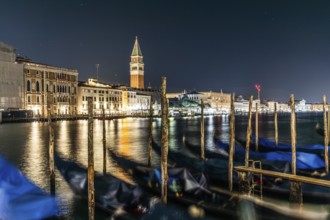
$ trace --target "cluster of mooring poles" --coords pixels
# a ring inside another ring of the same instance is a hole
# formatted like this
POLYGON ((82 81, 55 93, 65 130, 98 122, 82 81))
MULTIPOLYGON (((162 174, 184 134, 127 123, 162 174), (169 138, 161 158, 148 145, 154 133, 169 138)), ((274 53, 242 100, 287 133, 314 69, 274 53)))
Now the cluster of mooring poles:
MULTIPOLYGON (((301 207, 303 202, 302 191, 302 183, 307 183, 329 187, 330 187, 330 181, 296 175, 296 118, 294 97, 292 94, 290 97, 291 119, 290 117, 291 144, 292 163, 291 164, 292 174, 287 174, 271 171, 262 170, 262 168, 258 169, 249 167, 249 161, 250 139, 252 132, 251 126, 252 116, 252 102, 253 98, 251 95, 249 102, 249 110, 247 130, 246 137, 245 166, 241 167, 233 167, 233 160, 235 148, 234 142, 235 136, 235 121, 234 98, 234 94, 231 94, 230 135, 229 162, 229 171, 228 175, 229 189, 231 192, 233 189, 233 168, 238 171, 239 190, 243 193, 250 194, 251 190, 251 187, 249 183, 249 176, 255 174, 272 176, 290 180, 290 196, 289 201, 293 204, 297 204, 301 207)), ((328 157, 329 130, 330 126, 330 108, 328 111, 328 118, 327 120, 326 107, 326 98, 324 95, 323 100, 323 108, 324 130, 324 137, 325 171, 328 175, 329 170, 328 157)), ((278 148, 278 123, 277 106, 275 102, 274 107, 275 148, 278 148)), ((258 151, 258 103, 256 103, 255 120, 255 130, 256 142, 255 140, 256 151, 258 151)), ((260 182, 262 185, 262 180, 260 182)))
MULTIPOLYGON (((233 170, 236 169, 240 175, 238 175, 240 191, 246 193, 250 192, 249 180, 249 175, 255 173, 281 177, 290 180, 290 202, 302 205, 302 188, 301 183, 304 182, 330 187, 330 181, 320 180, 308 177, 296 176, 296 122, 294 96, 290 96, 291 117, 290 122, 291 134, 292 174, 284 174, 271 171, 265 171, 249 167, 249 154, 252 131, 252 108, 253 96, 250 96, 249 103, 249 111, 246 138, 245 167, 234 167, 235 137, 235 110, 234 106, 235 94, 231 94, 230 130, 230 141, 228 165, 228 177, 229 191, 233 192, 233 170)), ((161 110, 162 124, 161 128, 162 132, 161 166, 162 180, 162 188, 161 199, 163 203, 167 204, 167 185, 168 175, 167 171, 168 159, 168 101, 166 97, 166 77, 162 77, 161 94, 161 110)), ((94 219, 95 202, 94 197, 94 163, 93 140, 93 101, 92 97, 88 97, 88 186, 88 201, 89 219, 94 219)), ((50 181, 50 191, 53 196, 55 193, 54 151, 54 128, 52 122, 52 118, 50 109, 48 104, 49 145, 49 159, 50 181)), ((325 170, 327 174, 329 172, 328 155, 328 149, 330 126, 330 108, 328 111, 328 118, 326 112, 326 98, 324 95, 323 101, 324 136, 325 170)), ((153 111, 152 107, 153 101, 152 98, 150 102, 149 119, 148 156, 148 165, 151 166, 152 148, 152 127, 153 111)), ((103 174, 106 175, 106 139, 105 116, 104 106, 102 110, 103 132, 103 174)), ((205 160, 204 127, 204 103, 201 99, 201 158, 205 160)), ((278 123, 277 106, 275 102, 274 109, 275 147, 278 148, 278 123)), ((256 151, 258 151, 258 103, 256 103, 255 116, 255 121, 256 151)))

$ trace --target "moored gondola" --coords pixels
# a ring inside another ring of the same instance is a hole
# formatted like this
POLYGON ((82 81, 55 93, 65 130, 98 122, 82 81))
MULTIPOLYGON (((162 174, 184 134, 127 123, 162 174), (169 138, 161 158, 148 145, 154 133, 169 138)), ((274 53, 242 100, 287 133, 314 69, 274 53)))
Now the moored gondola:
MULTIPOLYGON (((287 144, 280 143, 276 146, 276 142, 262 137, 258 138, 258 152, 264 153, 276 151, 290 152, 292 149, 291 145, 287 144)), ((313 144, 315 145, 305 146, 296 146, 296 151, 299 152, 309 153, 318 155, 322 157, 323 157, 324 153, 324 145, 318 144, 313 144)), ((255 152, 256 148, 256 137, 252 136, 250 144, 250 150, 255 152)), ((246 146, 246 139, 236 138, 237 142, 239 142, 243 148, 247 147, 246 146)))
MULTIPOLYGON (((266 219, 285 219, 306 218, 306 216, 302 216, 293 210, 283 209, 283 207, 273 205, 273 206, 266 202, 254 198, 228 193, 222 193, 211 190, 206 177, 200 172, 191 173, 187 168, 178 167, 176 168, 169 168, 168 173, 169 177, 168 182, 168 200, 187 205, 196 205, 199 207, 204 209, 206 213, 213 215, 221 216, 226 219, 244 219, 244 214, 239 211, 242 204, 249 203, 251 207, 256 214, 255 218, 266 219)), ((156 168, 152 168, 145 166, 134 166, 132 167, 125 167, 132 175, 136 182, 147 191, 155 194, 160 195, 161 191, 161 176, 160 169, 156 168)), ((131 163, 112 152, 111 157, 120 164, 126 166, 131 163)))
MULTIPOLYGON (((95 203, 97 207, 110 214, 115 214, 119 209, 121 213, 120 218, 125 219, 135 219, 141 217, 148 212, 150 202, 149 198, 144 195, 140 187, 138 186, 127 183, 115 177, 108 174, 106 175, 102 175, 95 173, 94 179, 95 189, 95 203)), ((63 159, 57 154, 55 154, 55 164, 66 181, 74 192, 86 198, 88 197, 87 169, 71 161, 63 159)))

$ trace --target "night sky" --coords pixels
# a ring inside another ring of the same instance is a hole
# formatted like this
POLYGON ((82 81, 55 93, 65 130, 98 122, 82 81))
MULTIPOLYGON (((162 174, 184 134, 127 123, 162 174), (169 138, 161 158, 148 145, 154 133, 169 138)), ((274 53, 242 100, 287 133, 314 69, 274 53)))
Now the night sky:
POLYGON ((330 101, 330 1, 277 0, 273 1, 262 0, 258 1, 225 1, 143 0, 87 1, 65 0, 1 0, 0 9, 0 40, 17 48, 19 55, 25 55, 37 62, 76 69, 79 71, 79 80, 85 80, 90 77, 97 77, 95 64, 99 64, 99 79, 111 83, 129 84, 129 64, 135 36, 138 36, 145 63, 145 85, 159 87, 162 76, 167 76, 168 92, 179 92, 183 90, 221 90, 243 95, 247 98, 251 94, 256 97, 255 83, 260 83, 262 87, 261 97, 283 101, 288 101, 290 94, 294 93, 296 99, 305 99, 309 102, 321 102, 323 95, 327 95, 330 101))

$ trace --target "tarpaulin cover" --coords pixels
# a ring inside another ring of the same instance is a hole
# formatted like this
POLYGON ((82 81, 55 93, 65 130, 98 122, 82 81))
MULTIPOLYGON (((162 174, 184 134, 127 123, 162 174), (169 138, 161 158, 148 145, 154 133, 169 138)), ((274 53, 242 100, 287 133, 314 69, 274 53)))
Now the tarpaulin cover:
POLYGON ((25 220, 34 219, 42 219, 58 215, 59 213, 59 208, 55 199, 55 198, 49 195, 33 183, 19 171, 16 167, 11 164, 0 155, 0 218, 5 220, 10 219, 27 219, 25 220))
MULTIPOLYGON (((324 168, 325 166, 324 162, 318 155, 310 153, 301 152, 297 152, 296 155, 296 165, 298 169, 305 169, 312 170, 324 168)), ((251 151, 250 152, 250 158, 254 160, 261 160, 263 159, 275 161, 285 161, 291 163, 292 157, 291 152, 282 152, 278 151, 274 152, 262 153, 251 151)), ((229 149, 229 144, 225 143, 218 139, 216 139, 215 142, 217 146, 223 149, 228 151, 229 149)), ((245 154, 245 150, 243 147, 239 146, 235 146, 235 156, 236 154, 240 155, 245 154)))
MULTIPOLYGON (((198 195, 202 192, 208 191, 207 188, 208 188, 208 184, 206 179, 204 175, 202 174, 197 175, 199 176, 194 176, 185 168, 171 168, 169 169, 168 170, 168 174, 169 178, 167 183, 170 189, 174 192, 187 192, 198 195)), ((149 177, 149 181, 155 181, 161 184, 161 173, 159 169, 153 169, 149 177)))
MULTIPOLYGON (((106 209, 110 209, 110 211, 114 209, 127 207, 134 206, 140 201, 142 195, 142 191, 139 187, 122 181, 113 176, 107 174, 105 176, 95 173, 94 180, 95 194, 95 200, 97 204, 106 209)), ((59 170, 74 191, 87 196, 88 194, 87 169, 75 163, 61 158, 55 153, 55 163, 59 170)))
MULTIPOLYGON (((275 141, 270 140, 265 138, 258 138, 259 149, 261 148, 265 148, 262 150, 273 151, 291 151, 291 145, 280 143, 279 142, 277 148, 276 145, 275 141)), ((298 152, 315 153, 313 154, 323 155, 324 153, 324 145, 318 144, 313 144, 315 145, 303 146, 296 146, 296 151, 298 152)), ((256 140, 256 136, 252 136, 252 141, 254 144, 256 140)))

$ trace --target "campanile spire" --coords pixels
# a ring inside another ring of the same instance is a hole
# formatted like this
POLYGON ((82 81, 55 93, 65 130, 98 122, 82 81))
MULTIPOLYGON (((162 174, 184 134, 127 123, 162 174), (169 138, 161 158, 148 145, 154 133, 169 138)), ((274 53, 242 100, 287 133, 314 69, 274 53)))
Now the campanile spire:
POLYGON ((144 68, 143 57, 139 44, 137 35, 135 41, 135 42, 131 56, 130 69, 130 87, 144 89, 144 68))

